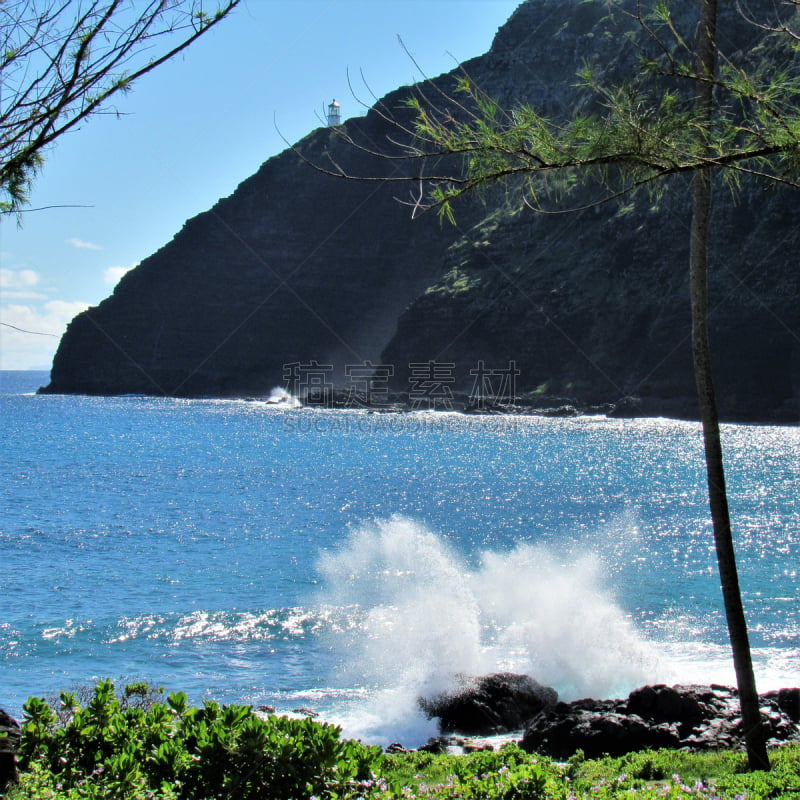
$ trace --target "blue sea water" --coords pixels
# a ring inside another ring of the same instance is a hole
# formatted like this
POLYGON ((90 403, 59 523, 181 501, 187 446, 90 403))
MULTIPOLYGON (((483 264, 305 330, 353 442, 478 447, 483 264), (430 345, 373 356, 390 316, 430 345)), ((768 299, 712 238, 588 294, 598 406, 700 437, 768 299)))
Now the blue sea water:
MULTIPOLYGON (((526 671, 564 696, 618 696, 645 682, 733 682, 707 510, 699 426, 670 420, 551 419, 426 413, 405 415, 275 408, 259 402, 34 395, 47 373, 1 373, 0 378, 0 547, 3 583, 0 623, 0 706, 17 715, 29 694, 45 696, 104 677, 147 680, 201 699, 275 705, 280 711, 307 706, 368 741, 418 744, 434 731, 417 710, 416 697, 451 686, 458 675, 505 669, 526 671)), ((729 425, 723 432, 738 558, 760 690, 800 684, 800 428, 729 425)))

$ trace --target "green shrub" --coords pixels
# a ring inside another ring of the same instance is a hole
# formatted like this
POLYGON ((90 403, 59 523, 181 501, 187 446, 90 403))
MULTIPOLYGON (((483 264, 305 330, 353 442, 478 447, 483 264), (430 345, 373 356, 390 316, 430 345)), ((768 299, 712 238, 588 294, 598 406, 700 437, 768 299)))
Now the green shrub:
POLYGON ((316 723, 308 719, 260 718, 248 706, 221 706, 211 701, 198 708, 189 706, 185 693, 170 693, 165 703, 156 701, 143 705, 120 701, 110 680, 97 683, 87 704, 81 707, 73 693, 61 693, 58 713, 43 700, 31 697, 25 705, 19 754, 20 770, 37 783, 39 797, 77 797, 104 798, 145 798, 151 792, 181 800, 234 797, 238 800, 287 800, 304 797, 335 798, 347 795, 359 782, 372 778, 372 770, 380 757, 380 750, 340 738, 340 730, 335 726, 316 723), (47 795, 50 786, 64 794, 47 795))
POLYGON ((154 790, 147 786, 144 780, 121 790, 119 786, 98 780, 96 776, 88 776, 69 787, 65 787, 60 778, 39 765, 33 764, 29 771, 20 774, 20 784, 7 793, 6 800, 179 800, 173 787, 166 785, 154 790))

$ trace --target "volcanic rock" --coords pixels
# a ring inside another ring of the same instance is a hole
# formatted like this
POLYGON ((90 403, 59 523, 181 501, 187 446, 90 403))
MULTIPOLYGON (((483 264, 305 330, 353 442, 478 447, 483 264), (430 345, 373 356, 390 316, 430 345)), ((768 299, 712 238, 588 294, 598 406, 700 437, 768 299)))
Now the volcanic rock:
MULTIPOLYGON (((554 707, 543 711, 528 724, 520 744, 523 749, 565 759, 581 749, 587 757, 618 756, 638 750, 656 748, 682 748, 693 751, 742 747, 743 739, 739 704, 736 690, 721 686, 677 686, 653 685, 634 690, 626 699, 601 701, 579 700, 569 703, 559 703, 554 707)), ((768 743, 772 745, 790 741, 800 741, 800 726, 782 706, 796 712, 797 688, 761 695, 761 711, 767 727, 768 743)))
POLYGON ((4 792, 7 787, 17 782, 16 758, 15 754, 21 735, 20 727, 17 721, 0 708, 0 793, 4 792))
POLYGON ((458 733, 470 735, 488 735, 520 730, 526 722, 544 709, 555 705, 558 693, 552 688, 543 686, 529 676, 510 673, 499 673, 472 679, 465 679, 462 688, 430 699, 420 699, 420 705, 429 717, 439 717, 441 731, 445 733, 458 733))
POLYGON ((779 690, 765 693, 762 697, 772 703, 777 703, 779 709, 785 713, 790 719, 796 723, 800 723, 800 688, 784 688, 779 690))
POLYGON ((604 710, 600 711, 581 708, 579 704, 560 703, 549 712, 544 712, 530 723, 519 746, 528 751, 547 754, 557 758, 566 759, 580 749, 590 759, 604 754, 619 756, 638 749, 678 747, 679 737, 674 725, 664 724, 652 724, 633 714, 604 710))

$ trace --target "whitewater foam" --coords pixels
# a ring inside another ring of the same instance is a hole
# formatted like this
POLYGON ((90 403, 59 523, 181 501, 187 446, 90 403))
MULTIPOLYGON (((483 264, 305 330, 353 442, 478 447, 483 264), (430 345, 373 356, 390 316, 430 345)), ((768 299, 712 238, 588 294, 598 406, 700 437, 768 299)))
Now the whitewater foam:
POLYGON ((600 559, 590 554, 558 554, 545 547, 522 544, 507 552, 483 552, 476 566, 469 566, 448 545, 446 539, 410 518, 396 516, 355 527, 339 548, 322 554, 318 568, 325 581, 321 599, 327 604, 350 609, 354 624, 331 640, 339 655, 339 680, 351 686, 369 689, 355 708, 348 709, 337 720, 349 734, 384 744, 388 738, 416 745, 435 733, 435 726, 423 717, 418 707, 419 696, 430 696, 455 686, 462 675, 478 675, 504 670, 526 673, 557 689, 563 700, 582 696, 609 697, 628 692, 655 675, 658 660, 654 648, 643 640, 603 583, 600 559))
POLYGON ((273 388, 266 400, 266 403, 277 406, 277 407, 294 409, 303 407, 301 401, 282 387, 277 386, 273 388))

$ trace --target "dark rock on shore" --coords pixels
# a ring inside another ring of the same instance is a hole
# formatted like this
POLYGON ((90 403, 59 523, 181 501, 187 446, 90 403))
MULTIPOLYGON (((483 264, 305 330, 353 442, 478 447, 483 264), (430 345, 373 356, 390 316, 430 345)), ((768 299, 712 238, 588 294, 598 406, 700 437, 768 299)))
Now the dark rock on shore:
MULTIPOLYGON (((580 700, 570 703, 559 703, 553 708, 544 710, 528 724, 520 744, 524 750, 566 759, 580 749, 587 757, 618 756, 638 750, 654 748, 682 748, 693 751, 741 747, 743 742, 738 698, 735 689, 721 686, 673 686, 657 685, 638 688, 625 699, 604 701, 580 700)), ((761 695, 761 708, 768 727, 769 745, 800 740, 800 730, 797 719, 800 689, 786 689, 761 695)))
POLYGON ((673 727, 666 724, 651 725, 639 717, 610 710, 596 711, 572 707, 562 703, 551 714, 543 715, 531 723, 520 743, 523 749, 565 759, 580 749, 590 759, 604 754, 619 756, 632 751, 642 749, 675 748, 679 747, 679 739, 673 727))
POLYGON ((439 717, 441 732, 450 733, 456 732, 469 735, 486 735, 519 730, 534 716, 543 710, 552 707, 557 702, 557 692, 552 688, 543 686, 528 676, 510 673, 500 673, 473 679, 465 679, 463 687, 456 691, 430 699, 420 699, 420 705, 429 717, 439 717))
MULTIPOLYGON (((439 717, 441 734, 422 749, 443 753, 453 743, 452 734, 482 737, 525 730, 519 745, 524 749, 565 760, 581 749, 587 757, 620 756, 637 750, 662 748, 695 751, 725 748, 734 750, 743 746, 742 726, 737 692, 733 688, 717 685, 656 685, 640 687, 623 699, 581 699, 570 703, 558 702, 557 690, 542 685, 528 676, 510 673, 501 673, 476 678, 465 678, 461 687, 444 695, 420 700, 420 705, 429 717, 439 717)), ((768 745, 800 740, 800 688, 786 688, 761 694, 761 711, 767 727, 768 745)))
POLYGON ((9 786, 17 782, 18 778, 16 766, 16 751, 21 735, 20 727, 17 721, 0 708, 0 794, 4 792, 9 786))
POLYGON ((779 709, 783 712, 795 723, 800 724, 800 688, 786 688, 775 691, 771 691, 764 694, 763 698, 767 700, 771 703, 776 703, 779 709))

